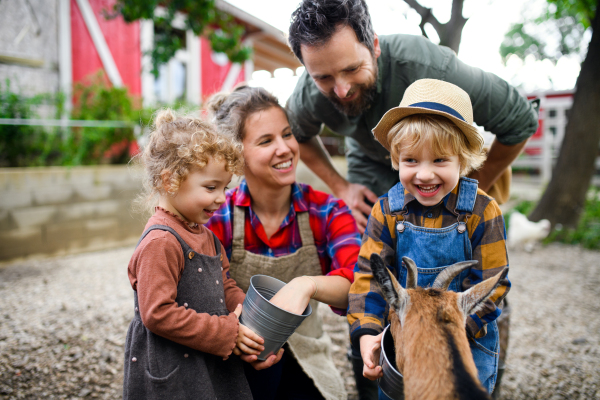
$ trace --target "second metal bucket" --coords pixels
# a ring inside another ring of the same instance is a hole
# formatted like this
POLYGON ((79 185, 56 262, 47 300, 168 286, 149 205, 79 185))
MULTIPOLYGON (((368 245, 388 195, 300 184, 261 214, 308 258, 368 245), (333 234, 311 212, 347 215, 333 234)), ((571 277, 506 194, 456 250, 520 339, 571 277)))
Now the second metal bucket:
POLYGON ((403 376, 398 372, 395 360, 395 350, 394 341, 390 329, 389 324, 383 331, 381 342, 380 365, 382 366, 383 376, 378 379, 379 388, 391 399, 404 399, 404 391, 403 376))
POLYGON ((287 340, 307 317, 311 315, 312 311, 310 303, 301 315, 292 313, 282 309, 274 305, 268 301, 286 284, 275 278, 264 275, 253 275, 250 280, 250 284, 243 305, 243 310, 240 318, 240 322, 261 336, 264 340, 264 351, 258 357, 259 360, 266 360, 269 355, 277 353, 287 340))

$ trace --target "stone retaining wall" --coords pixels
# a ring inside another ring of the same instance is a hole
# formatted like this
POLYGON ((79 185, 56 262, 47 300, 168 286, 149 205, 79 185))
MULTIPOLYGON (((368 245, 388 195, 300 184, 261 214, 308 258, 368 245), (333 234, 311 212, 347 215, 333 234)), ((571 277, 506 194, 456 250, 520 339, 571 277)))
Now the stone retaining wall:
POLYGON ((132 201, 141 191, 141 174, 131 167, 125 166, 96 166, 86 167, 14 168, 0 169, 0 260, 4 260, 38 254, 61 254, 103 249, 135 243, 142 232, 147 217, 132 211, 132 201))

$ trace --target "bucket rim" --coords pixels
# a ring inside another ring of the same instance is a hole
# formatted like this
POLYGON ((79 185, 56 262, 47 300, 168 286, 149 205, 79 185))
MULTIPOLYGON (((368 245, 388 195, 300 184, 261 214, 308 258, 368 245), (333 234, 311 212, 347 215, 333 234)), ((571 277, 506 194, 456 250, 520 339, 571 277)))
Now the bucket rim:
POLYGON ((266 301, 272 306, 284 312, 294 316, 306 318, 312 314, 312 308, 309 302, 304 312, 308 313, 297 314, 286 310, 274 304, 269 300, 264 297, 255 287, 253 281, 255 277, 258 278, 263 277, 280 282, 281 282, 285 287, 286 283, 276 278, 266 275, 260 274, 256 274, 258 275, 253 275, 250 279, 250 287, 252 287, 255 293, 259 295, 262 299, 266 301))

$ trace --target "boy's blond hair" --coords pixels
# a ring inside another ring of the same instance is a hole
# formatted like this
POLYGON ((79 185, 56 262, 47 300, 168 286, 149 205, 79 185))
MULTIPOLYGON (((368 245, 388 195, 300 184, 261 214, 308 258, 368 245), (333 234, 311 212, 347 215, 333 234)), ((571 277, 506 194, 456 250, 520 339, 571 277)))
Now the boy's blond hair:
POLYGON ((175 195, 192 168, 203 168, 212 160, 224 162, 225 170, 233 174, 242 175, 244 162, 241 144, 218 133, 214 125, 193 115, 179 115, 171 109, 163 109, 157 113, 149 141, 137 158, 143 166, 145 171, 144 182, 144 191, 138 200, 138 206, 148 205, 152 207, 153 199, 160 194, 175 195), (166 183, 163 177, 165 173, 169 177, 166 183), (169 189, 167 193, 165 190, 165 182, 169 189))
POLYGON ((390 145, 390 151, 393 169, 398 170, 400 153, 405 152, 418 153, 426 146, 430 146, 431 151, 437 156, 457 155, 460 163, 460 176, 465 176, 482 165, 486 157, 484 151, 471 145, 462 131, 453 123, 449 119, 442 116, 430 114, 414 114, 402 119, 389 129, 387 140, 390 145))

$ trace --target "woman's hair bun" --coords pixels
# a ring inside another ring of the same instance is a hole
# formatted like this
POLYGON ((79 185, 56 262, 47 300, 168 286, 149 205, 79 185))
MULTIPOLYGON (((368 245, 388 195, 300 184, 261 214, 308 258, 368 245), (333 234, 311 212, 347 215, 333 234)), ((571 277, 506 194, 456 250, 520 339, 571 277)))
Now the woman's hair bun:
POLYGON ((164 109, 160 111, 159 111, 155 119, 155 125, 156 129, 160 129, 163 125, 173 122, 177 119, 175 115, 171 109, 164 109))
POLYGON ((208 111, 214 115, 217 114, 217 113, 227 99, 229 95, 228 93, 223 92, 219 92, 210 97, 208 101, 206 106, 208 111))

